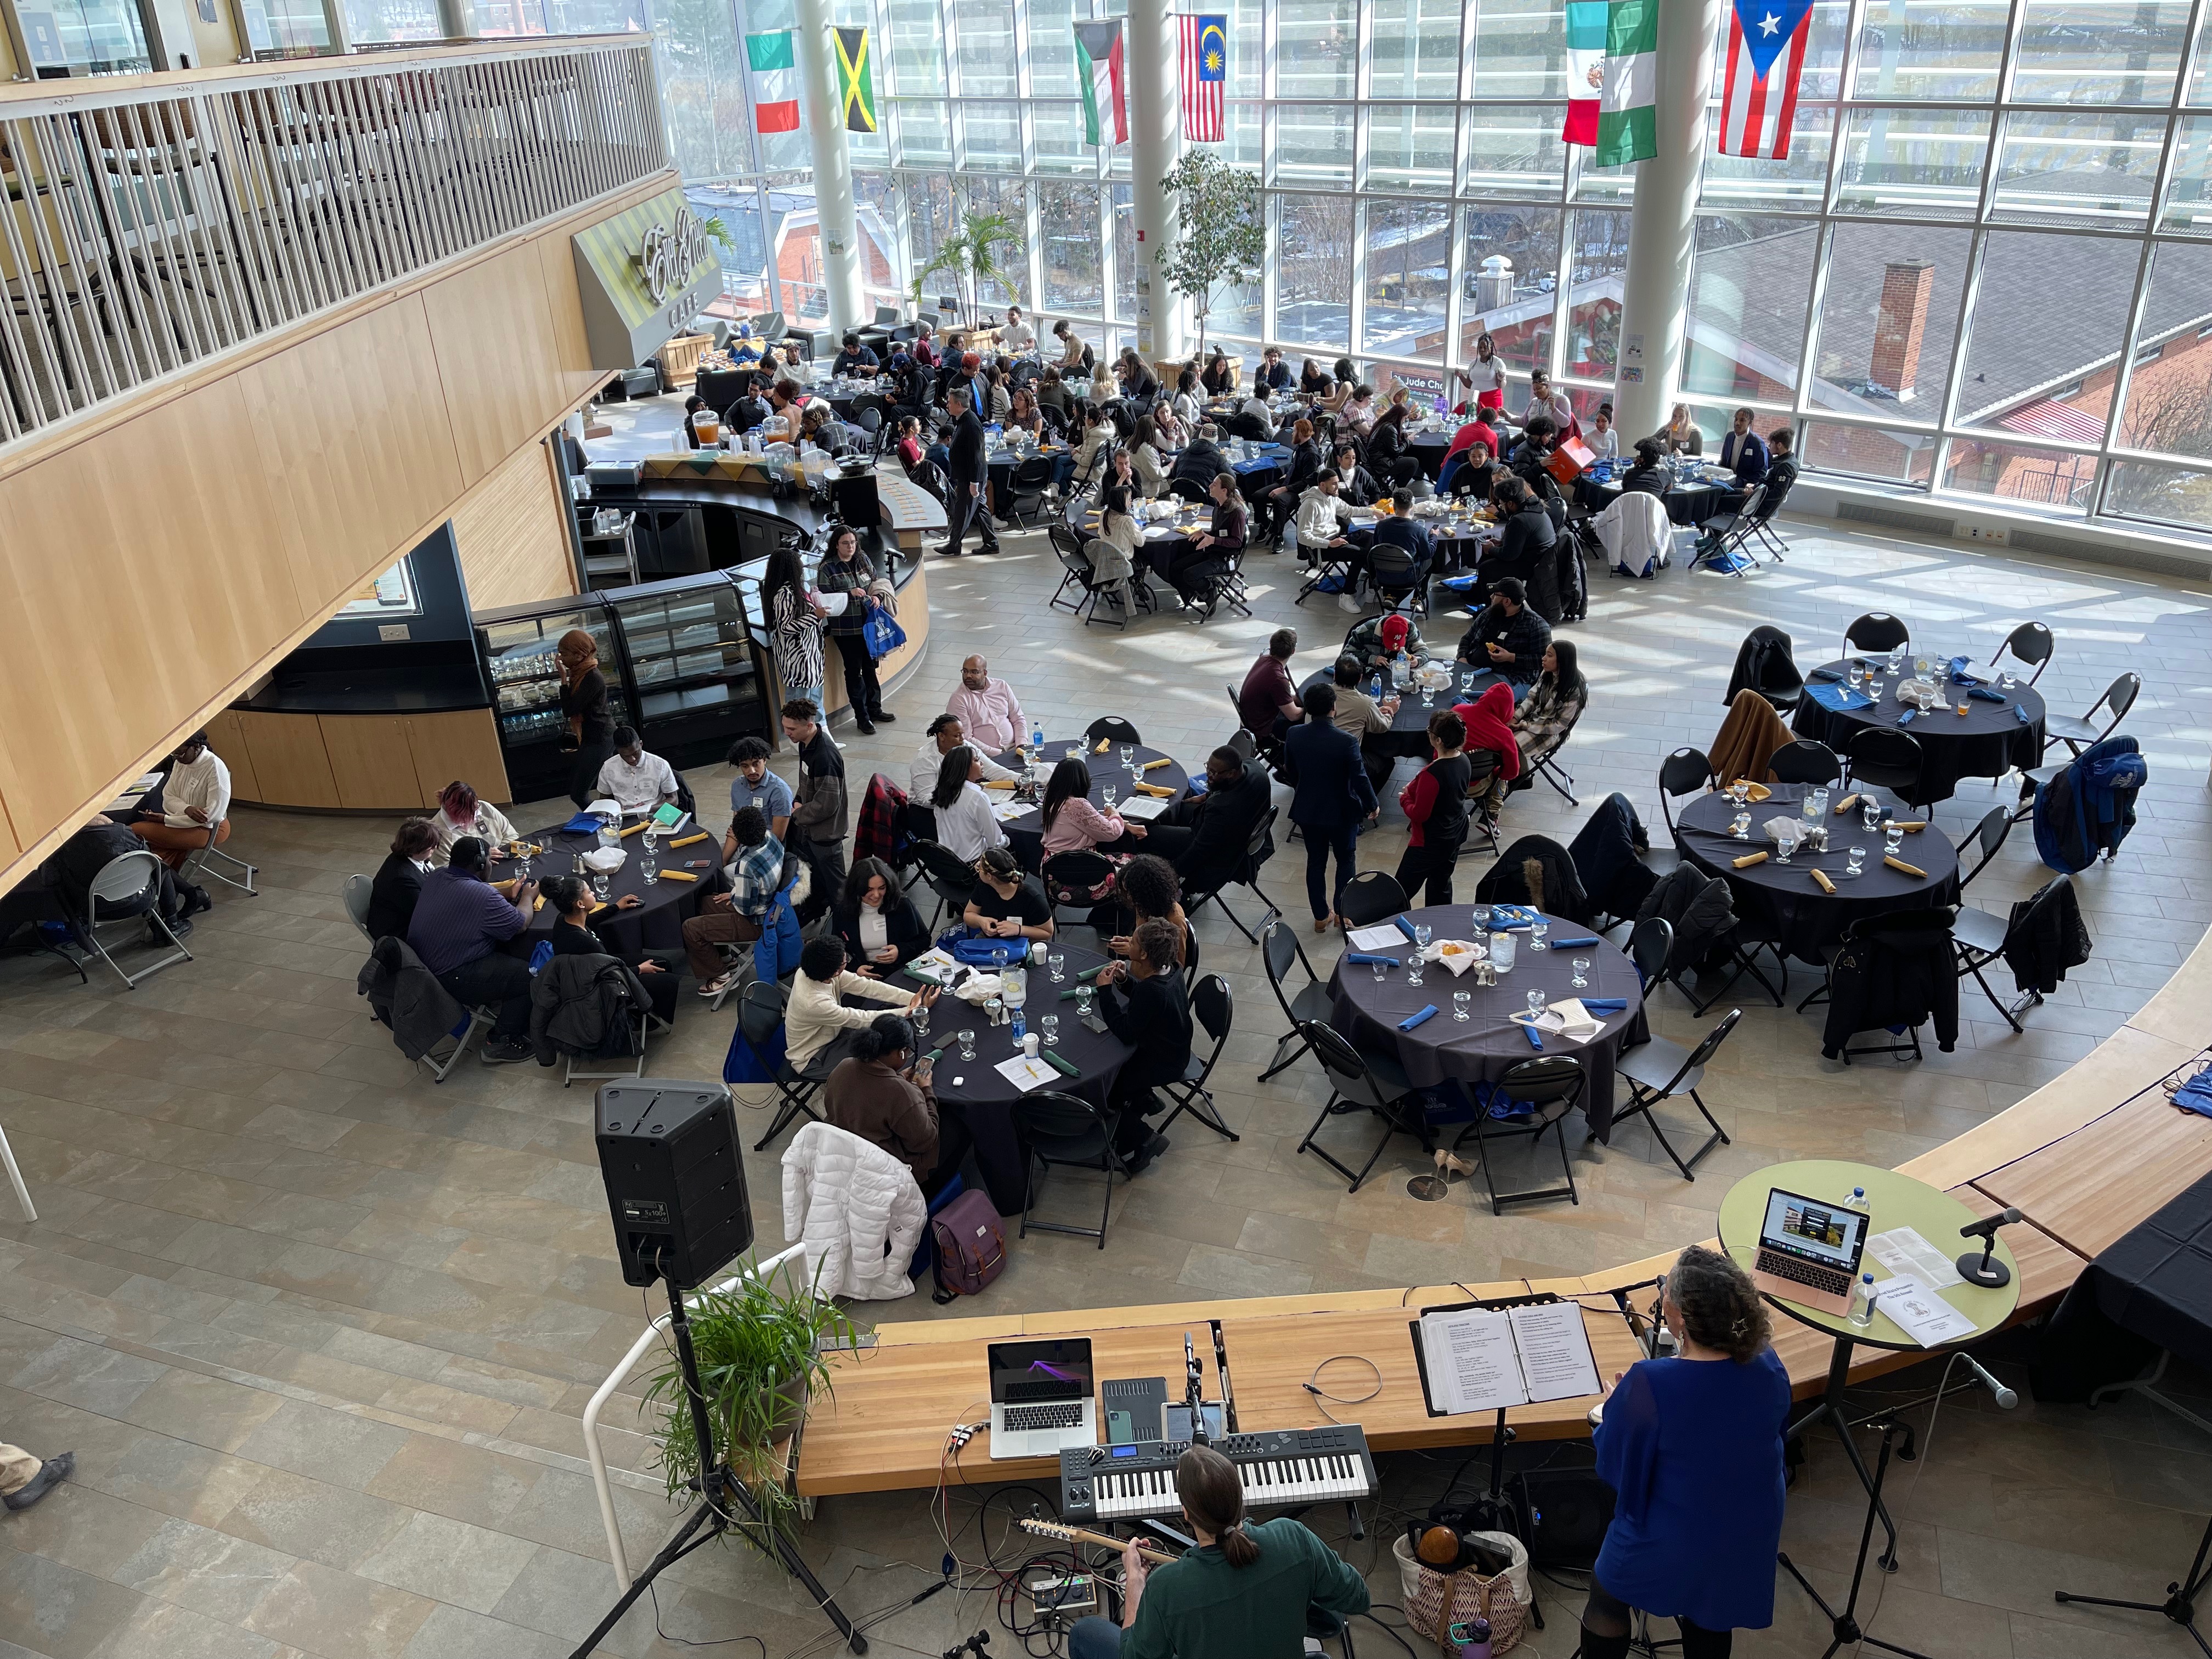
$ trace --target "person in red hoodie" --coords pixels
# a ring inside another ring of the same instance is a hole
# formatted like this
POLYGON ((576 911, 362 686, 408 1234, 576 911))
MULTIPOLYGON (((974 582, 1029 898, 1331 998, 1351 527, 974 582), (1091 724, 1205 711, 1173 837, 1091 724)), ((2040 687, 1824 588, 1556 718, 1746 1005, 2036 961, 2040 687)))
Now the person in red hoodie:
POLYGON ((1488 687, 1474 702, 1456 704, 1451 712, 1460 717, 1465 727, 1464 746, 1468 751, 1487 750, 1497 757, 1492 777, 1508 783, 1519 775, 1522 765, 1519 748, 1513 732, 1514 696, 1510 685, 1499 681, 1488 687))
POLYGON ((1468 793, 1472 767, 1465 753, 1466 726, 1458 713, 1446 709, 1432 716, 1427 727, 1435 757, 1401 791, 1400 804, 1409 821, 1409 842, 1396 872, 1396 881, 1413 902, 1425 882, 1426 905, 1451 904, 1453 872, 1468 830, 1468 793))

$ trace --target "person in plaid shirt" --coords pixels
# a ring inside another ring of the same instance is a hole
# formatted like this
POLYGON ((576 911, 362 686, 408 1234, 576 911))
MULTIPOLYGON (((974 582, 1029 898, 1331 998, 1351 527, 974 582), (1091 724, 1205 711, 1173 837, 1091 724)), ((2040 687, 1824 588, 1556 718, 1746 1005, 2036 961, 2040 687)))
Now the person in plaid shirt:
POLYGON ((769 831, 765 816, 758 807, 748 806, 734 813, 724 848, 728 891, 708 896, 700 912, 684 923, 682 933, 690 967, 702 997, 713 997, 724 990, 738 970, 728 968, 718 947, 724 944, 750 942, 760 937, 760 921, 779 887, 784 862, 784 846, 769 831))

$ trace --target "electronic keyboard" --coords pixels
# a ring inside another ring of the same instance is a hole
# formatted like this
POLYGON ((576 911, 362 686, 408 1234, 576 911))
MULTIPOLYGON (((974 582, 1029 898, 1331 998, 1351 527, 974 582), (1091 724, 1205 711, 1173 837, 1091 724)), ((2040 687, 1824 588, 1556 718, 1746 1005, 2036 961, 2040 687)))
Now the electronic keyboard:
MULTIPOLYGON (((1291 1508, 1323 1502, 1359 1500, 1372 1496, 1377 1484, 1372 1459, 1360 1427, 1346 1425, 1310 1429, 1226 1435, 1212 1445, 1237 1467, 1248 1509, 1291 1508)), ((1175 1489, 1175 1468, 1190 1441, 1154 1442, 1073 1449, 1061 1451, 1060 1514, 1066 1522, 1173 1515, 1179 1506, 1175 1489)))

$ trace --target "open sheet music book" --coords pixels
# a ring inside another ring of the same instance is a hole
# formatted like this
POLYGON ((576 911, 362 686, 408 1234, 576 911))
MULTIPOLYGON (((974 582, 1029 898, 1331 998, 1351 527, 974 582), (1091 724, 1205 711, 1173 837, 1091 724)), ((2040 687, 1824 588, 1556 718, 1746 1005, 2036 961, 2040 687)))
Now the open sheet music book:
POLYGON ((1492 1309, 1473 1304, 1427 1310, 1410 1326, 1429 1412, 1431 1416, 1489 1412, 1516 1406, 1597 1395, 1601 1391, 1597 1368, 1578 1303, 1559 1302, 1492 1309))

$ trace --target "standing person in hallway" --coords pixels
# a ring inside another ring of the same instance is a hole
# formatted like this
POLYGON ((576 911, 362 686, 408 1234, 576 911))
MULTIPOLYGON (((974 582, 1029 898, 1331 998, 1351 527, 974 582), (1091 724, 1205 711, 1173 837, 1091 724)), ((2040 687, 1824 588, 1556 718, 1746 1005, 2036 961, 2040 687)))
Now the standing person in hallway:
POLYGON ((228 841, 230 830, 227 814, 232 796, 231 775, 226 764, 210 749, 204 731, 188 737, 173 753, 172 768, 161 788, 161 813, 141 817, 131 825, 137 836, 157 854, 173 872, 180 869, 189 854, 210 845, 209 832, 213 829, 215 846, 228 841))
POLYGON ((1296 781, 1289 816, 1302 830, 1307 847, 1306 884, 1316 933, 1340 921, 1334 904, 1356 869, 1356 842, 1360 824, 1377 810, 1376 797, 1363 765, 1359 743, 1333 723, 1336 688, 1326 680, 1308 687, 1302 698, 1304 722, 1289 729, 1284 738, 1285 770, 1296 781), (1325 879, 1330 854, 1335 854, 1336 874, 1333 887, 1325 879))
POLYGON ((829 906, 842 885, 847 866, 844 844, 849 831, 849 806, 843 757, 823 723, 818 705, 798 698, 784 703, 781 727, 798 749, 802 770, 790 823, 789 850, 808 861, 813 881, 800 920, 808 922, 829 906))
POLYGON ((987 658, 974 654, 962 663, 962 684, 949 696, 945 712, 958 718, 968 737, 984 754, 996 754, 1027 742, 1029 734, 1018 696, 1007 681, 991 676, 987 658))
POLYGON ((9 1512, 28 1510, 73 1473, 74 1452, 65 1452, 43 1461, 19 1447, 0 1442, 0 1501, 9 1512))
POLYGON ((737 769, 729 790, 732 816, 750 805, 762 812, 769 832, 781 842, 787 835, 795 798, 789 784, 769 769, 769 748, 764 738, 749 735, 737 740, 729 752, 728 761, 737 769))
POLYGON ((488 884, 489 855, 485 842, 472 836, 454 842, 447 867, 426 876, 410 923, 406 942, 445 989, 466 1007, 495 1006, 497 1018, 481 1053, 485 1064, 512 1063, 535 1056, 527 1037, 531 1003, 531 974, 526 961, 501 948, 526 928, 533 913, 539 884, 533 879, 520 882, 512 902, 488 884))
POLYGON ((946 557, 959 557, 970 525, 980 528, 981 552, 995 555, 1000 549, 984 492, 988 480, 988 454, 982 422, 972 407, 972 393, 963 386, 949 392, 946 406, 954 422, 947 470, 951 483, 951 496, 947 504, 948 535, 941 552, 946 557))
POLYGON ((1468 829, 1467 793, 1472 767, 1464 751, 1466 727, 1460 715, 1445 709, 1431 717, 1427 733, 1435 752, 1433 759, 1401 791, 1400 804, 1409 821, 1409 842, 1396 872, 1396 880, 1410 902, 1446 906, 1453 902, 1452 876, 1468 829), (1425 898, 1419 896, 1425 883, 1425 898))
POLYGON ((1783 1431, 1791 1405, 1788 1374, 1770 1344, 1768 1312, 1743 1269, 1727 1255, 1693 1245, 1684 1250, 1665 1276, 1662 1317, 1680 1344, 1680 1357, 1642 1360, 1616 1376, 1594 1437, 1597 1473, 1618 1494, 1581 1617, 1583 1659, 1627 1659, 1632 1608, 1679 1620, 1684 1659, 1728 1659, 1735 1627, 1765 1628, 1773 1623, 1774 1572, 1785 1506, 1783 1431))
POLYGON ((587 805, 600 769, 612 750, 613 723, 610 711, 607 684, 599 665, 597 642, 589 632, 573 629, 562 635, 556 649, 562 682, 561 702, 574 755, 568 794, 579 810, 587 805))
POLYGON ((871 604, 891 607, 893 595, 859 544, 858 532, 849 526, 833 522, 828 530, 828 545, 816 572, 817 584, 823 592, 843 594, 848 601, 843 611, 830 619, 827 629, 838 647, 849 706, 861 735, 872 735, 877 723, 893 723, 896 717, 884 709, 877 666, 864 635, 871 604))
POLYGON ((827 609, 807 582, 796 549, 781 544, 769 555, 762 582, 764 615, 772 633, 776 674, 787 699, 805 701, 820 708, 825 672, 823 640, 828 617, 827 609))

